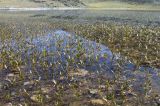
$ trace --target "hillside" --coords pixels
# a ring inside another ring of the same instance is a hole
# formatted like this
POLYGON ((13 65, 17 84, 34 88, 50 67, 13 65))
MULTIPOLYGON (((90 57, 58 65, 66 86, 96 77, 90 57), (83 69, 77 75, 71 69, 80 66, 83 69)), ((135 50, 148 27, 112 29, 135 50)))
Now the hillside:
POLYGON ((79 0, 0 0, 0 5, 1 9, 3 7, 80 7, 85 6, 85 4, 79 0))
POLYGON ((159 0, 145 0, 147 2, 144 2, 144 0, 113 0, 0 0, 0 8, 6 8, 10 7, 21 8, 28 8, 33 7, 31 8, 43 7, 47 7, 51 8, 56 7, 82 7, 99 8, 123 8, 140 9, 160 9, 159 0))

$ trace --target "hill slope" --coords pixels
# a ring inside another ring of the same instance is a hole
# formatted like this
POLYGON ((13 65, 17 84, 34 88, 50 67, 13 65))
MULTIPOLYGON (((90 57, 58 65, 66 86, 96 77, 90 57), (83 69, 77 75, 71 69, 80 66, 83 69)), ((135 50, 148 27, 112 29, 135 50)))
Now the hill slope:
POLYGON ((134 0, 134 3, 133 0, 0 0, 0 8, 13 7, 21 7, 19 8, 27 7, 51 7, 49 8, 56 7, 85 7, 102 8, 139 8, 137 9, 146 8, 159 9, 160 7, 160 5, 158 4, 155 5, 155 3, 159 3, 160 0, 148 0, 148 4, 140 4, 135 2, 138 2, 143 3, 141 2, 145 0, 134 0), (152 3, 150 2, 152 1, 152 3))
POLYGON ((0 0, 0 7, 81 7, 86 5, 82 2, 83 1, 78 0, 0 0))

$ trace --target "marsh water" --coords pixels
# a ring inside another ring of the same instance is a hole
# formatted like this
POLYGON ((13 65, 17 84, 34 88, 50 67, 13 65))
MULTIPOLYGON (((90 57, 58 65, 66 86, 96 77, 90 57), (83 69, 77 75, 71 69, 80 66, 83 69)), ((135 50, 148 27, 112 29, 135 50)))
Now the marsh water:
MULTIPOLYGON (((24 48, 28 48, 27 53, 25 50, 26 55, 23 57, 28 58, 28 68, 32 67, 30 64, 31 60, 29 60, 30 56, 34 53, 43 53, 44 55, 48 54, 44 61, 48 60, 56 64, 61 62, 55 69, 64 71, 67 65, 71 65, 74 67, 88 70, 93 71, 97 71, 102 70, 110 75, 114 75, 114 68, 123 56, 119 55, 121 54, 114 53, 106 46, 87 39, 81 37, 81 36, 77 35, 73 32, 69 32, 62 29, 58 29, 56 30, 48 30, 45 34, 37 36, 27 37, 24 41, 28 43, 28 45, 22 45, 25 47, 20 48, 21 41, 18 41, 13 38, 10 42, 6 42, 9 48, 16 52, 19 50, 23 51, 24 48), (74 62, 70 63, 68 62, 74 58, 74 62), (83 59, 79 58, 84 55, 83 59)), ((65 10, 57 10, 55 11, 0 11, 1 22, 8 22, 17 20, 17 23, 21 24, 20 20, 26 21, 26 19, 37 20, 41 21, 42 20, 54 21, 65 20, 77 22, 88 22, 93 23, 91 22, 99 21, 116 22, 121 24, 125 24, 127 23, 135 25, 147 25, 160 26, 160 11, 127 11, 95 10, 65 10)), ((158 74, 160 69, 151 67, 142 66, 138 66, 134 64, 128 60, 121 64, 125 74, 125 78, 135 76, 140 82, 146 72, 147 73, 151 74, 152 82, 158 91, 160 89, 160 78, 158 74), (134 72, 137 68, 140 72, 135 74, 134 72)), ((43 79, 43 72, 39 72, 40 79, 43 79)))
POLYGON ((2 22, 6 20, 7 21, 11 21, 16 19, 20 20, 29 19, 36 20, 41 19, 49 21, 70 20, 68 21, 77 22, 89 22, 91 23, 99 21, 106 22, 115 22, 121 24, 141 25, 155 26, 159 26, 160 24, 160 11, 143 11, 139 10, 135 11, 131 10, 96 10, 89 9, 71 10, 67 10, 63 9, 65 10, 54 10, 38 11, 34 10, 36 11, 15 11, 10 10, 8 11, 0 10, 0 16, 2 20, 1 20, 2 22))
MULTIPOLYGON (((119 61, 124 57, 119 54, 115 53, 114 53, 106 46, 84 38, 73 33, 62 30, 53 30, 55 31, 49 33, 44 36, 35 38, 32 38, 31 43, 36 46, 36 48, 39 52, 43 52, 43 50, 47 50, 48 53, 52 53, 56 52, 60 56, 56 55, 51 57, 48 57, 54 62, 61 61, 61 63, 62 63, 58 70, 63 70, 64 66, 67 66, 68 62, 67 59, 70 58, 75 58, 73 66, 77 68, 84 69, 90 71, 103 71, 107 73, 109 74, 107 75, 114 75, 114 70, 116 70, 116 68, 115 68, 119 61), (78 54, 83 55, 84 53, 85 57, 84 60, 80 58, 77 57, 78 54), (58 42, 60 42, 59 46, 58 42)), ((121 64, 125 75, 126 79, 130 77, 135 76, 139 81, 143 79, 145 73, 149 73, 151 76, 152 80, 156 87, 160 90, 160 78, 158 74, 160 71, 160 69, 144 66, 138 66, 135 64, 127 60, 123 60, 124 63, 121 64), (134 74, 134 72, 137 68, 140 72, 141 73, 134 74)))
MULTIPOLYGON (((28 68, 30 71, 32 67, 31 62, 32 55, 35 53, 47 53, 47 55, 45 58, 39 57, 36 59, 38 60, 42 59, 42 61, 47 61, 55 64, 60 63, 53 70, 58 72, 58 73, 66 71, 66 67, 69 65, 75 68, 84 69, 90 71, 102 71, 108 74, 108 76, 113 77, 114 77, 114 73, 117 68, 118 62, 124 57, 119 54, 115 53, 114 53, 106 46, 84 38, 73 33, 61 29, 57 29, 57 30, 50 31, 42 36, 29 37, 24 41, 22 42, 26 42, 33 47, 24 46, 23 48, 20 47, 21 41, 20 42, 14 39, 14 36, 10 42, 4 42, 8 44, 8 49, 12 49, 11 50, 16 52, 21 51, 23 51, 24 48, 28 48, 27 51, 23 52, 19 55, 25 55, 24 58, 28 58, 28 68), (74 60, 74 62, 70 63, 70 60, 74 60)), ((123 63, 121 63, 121 68, 124 72, 124 78, 127 79, 134 76, 138 80, 143 82, 142 80, 144 77, 145 73, 151 74, 152 82, 158 91, 160 88, 160 78, 158 74, 160 71, 160 69, 144 66, 138 66, 127 60, 123 59, 123 63), (135 70, 139 70, 139 72, 135 74, 135 70)), ((39 73, 39 80, 45 80, 43 71, 39 70, 38 75, 39 73)), ((48 71, 51 76, 47 78, 52 79, 52 75, 53 71, 49 70, 48 71)), ((54 76, 57 77, 59 76, 54 76)))

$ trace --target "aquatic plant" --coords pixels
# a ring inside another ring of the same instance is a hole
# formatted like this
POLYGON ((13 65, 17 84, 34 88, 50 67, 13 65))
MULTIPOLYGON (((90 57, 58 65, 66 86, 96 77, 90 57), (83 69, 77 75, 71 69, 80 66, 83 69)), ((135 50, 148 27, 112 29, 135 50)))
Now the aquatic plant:
MULTIPOLYGON (((159 69, 159 51, 160 46, 159 39, 160 31, 159 27, 136 26, 108 24, 103 23, 85 24, 79 24, 55 22, 56 23, 38 23, 38 25, 33 23, 31 25, 21 24, 21 29, 15 23, 12 27, 3 26, 5 27, 0 26, 0 73, 1 77, 0 86, 0 94, 4 94, 0 96, 2 104, 5 104, 11 102, 16 105, 18 104, 35 105, 53 104, 56 105, 68 105, 74 102, 79 103, 76 101, 82 101, 81 104, 90 104, 94 105, 92 99, 100 99, 104 105, 145 105, 147 101, 151 105, 159 105, 159 92, 153 91, 152 76, 148 70, 140 70, 141 66, 150 67, 157 69, 159 69), (48 36, 48 31, 55 31, 52 29, 65 29, 65 31, 71 32, 70 34, 76 35, 74 40, 70 36, 68 37, 69 43, 65 44, 65 39, 57 38, 55 43, 52 43, 54 39, 45 39, 45 41, 41 40, 41 38, 48 36), (101 44, 107 45, 115 54, 111 57, 106 53, 102 55, 96 53, 101 49, 101 44), (124 68, 125 64, 134 63, 135 65, 132 70, 124 68), (110 65, 114 67, 106 68, 109 64, 103 60, 107 60, 107 58, 111 58, 110 65), (96 40, 97 47, 92 43, 96 40), (85 43, 83 39, 88 40, 89 43, 85 43), (96 66, 96 70, 89 68, 96 66), (35 39, 42 42, 34 42, 35 39), (101 65, 99 63, 100 59, 102 59, 101 65), (53 46, 55 50, 50 50, 53 46), (140 77, 145 73, 145 77, 140 77), (40 44, 37 48, 36 44, 40 44), (32 30, 33 27, 36 30, 32 30), (140 84, 139 81, 143 81, 140 84)), ((160 72, 158 71, 154 73, 160 72)))

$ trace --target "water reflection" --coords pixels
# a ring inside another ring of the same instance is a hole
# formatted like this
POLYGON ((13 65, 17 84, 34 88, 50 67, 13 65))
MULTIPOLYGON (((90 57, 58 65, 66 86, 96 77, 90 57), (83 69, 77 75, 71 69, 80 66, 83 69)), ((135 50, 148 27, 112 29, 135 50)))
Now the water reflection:
MULTIPOLYGON (((72 65, 77 68, 82 68, 87 70, 96 71, 104 71, 110 75, 113 75, 114 77, 114 72, 116 69, 118 62, 121 58, 121 56, 117 54, 111 52, 111 50, 106 46, 86 39, 71 33, 61 30, 57 30, 50 33, 45 36, 41 36, 39 37, 33 38, 32 42, 36 47, 36 49, 40 52, 42 52, 44 49, 48 51, 46 52, 59 53, 59 55, 55 55, 54 58, 52 56, 52 60, 55 62, 61 61, 61 65, 66 66, 67 66, 68 62, 67 60, 68 58, 72 58, 75 60, 73 64, 72 65), (77 53, 78 54, 84 55, 84 58, 83 56, 77 57, 77 53), (60 42, 60 44, 57 43, 60 42), (81 62, 82 60, 82 64, 81 62)), ((126 78, 129 78, 133 76, 139 81, 141 81, 141 83, 143 83, 142 79, 144 79, 146 73, 150 74, 152 79, 152 81, 155 85, 153 86, 156 86, 156 89, 160 89, 160 83, 159 85, 160 78, 158 75, 158 74, 160 71, 160 69, 156 69, 151 67, 142 66, 138 67, 134 64, 128 61, 124 61, 124 64, 123 62, 121 68, 124 72, 124 74, 126 78), (134 72, 137 70, 139 70, 139 72, 135 74, 134 72)), ((59 66, 58 70, 63 70, 59 68, 63 66, 59 66)))
POLYGON ((68 59, 70 58, 74 59, 74 64, 71 64, 79 68, 84 68, 88 70, 109 70, 112 68, 111 66, 113 55, 109 48, 105 46, 100 44, 93 41, 88 40, 79 36, 73 34, 62 30, 56 30, 44 36, 37 37, 32 39, 32 43, 36 48, 34 49, 40 52, 41 52, 45 50, 49 53, 59 54, 51 57, 53 61, 60 61, 64 64, 66 65, 68 63, 68 59), (77 65, 78 64, 80 65, 77 65))
MULTIPOLYGON (((46 52, 60 52, 62 57, 62 61, 66 61, 64 57, 62 56, 69 56, 69 55, 75 59, 76 59, 76 54, 80 52, 84 52, 83 53, 86 57, 87 58, 93 57, 93 61, 99 65, 105 64, 105 67, 109 67, 109 69, 110 69, 114 68, 112 66, 117 60, 121 58, 122 57, 118 54, 112 53, 110 49, 106 46, 89 40, 76 35, 62 30, 56 30, 44 36, 40 36, 32 39, 32 43, 36 46, 36 49, 40 52, 42 52, 44 49, 48 51, 46 52), (79 46, 81 46, 80 49, 82 50, 78 50, 79 46), (94 60, 99 59, 96 61, 94 60), (59 47, 58 45, 59 42, 59 47)), ((132 63, 127 61, 123 66, 124 70, 135 70, 135 68, 137 68, 135 64, 132 63)), ((139 70, 143 71, 147 70, 149 72, 153 74, 154 73, 153 68, 149 67, 142 66, 138 68, 139 70)))
MULTIPOLYGON (((56 65, 54 68, 49 68, 47 71, 51 74, 50 78, 54 77, 52 75, 53 71, 59 73, 63 71, 64 72, 65 72, 67 67, 71 66, 75 68, 79 68, 88 70, 93 71, 103 71, 114 77, 114 73, 116 69, 117 71, 117 66, 119 65, 118 61, 121 60, 122 56, 118 54, 114 53, 112 53, 110 49, 106 46, 87 39, 83 38, 82 37, 66 31, 62 30, 54 30, 45 35, 41 36, 41 35, 34 37, 29 37, 26 39, 21 41, 17 41, 13 38, 10 42, 5 41, 6 46, 16 52, 22 51, 24 50, 21 55, 28 59, 28 67, 30 71, 32 68, 31 60, 35 52, 36 53, 43 54, 47 56, 42 56, 36 57, 37 60, 42 61, 46 61, 52 63, 56 65), (20 45, 21 43, 19 42, 28 42, 28 43, 33 46, 28 48, 27 45, 20 45), (26 50, 27 47, 27 51, 26 50)), ((137 78, 137 80, 143 82, 142 79, 144 78, 144 74, 148 73, 149 74, 151 75, 152 80, 155 84, 160 90, 160 78, 158 74, 160 71, 160 69, 156 69, 151 67, 141 66, 140 67, 128 61, 123 61, 123 63, 121 63, 119 68, 124 71, 124 75, 127 79, 133 76, 137 78), (139 72, 135 74, 136 70, 140 71, 139 72)), ((41 70, 40 66, 39 65, 38 72, 40 79, 43 79, 44 74, 44 70, 41 70)))

